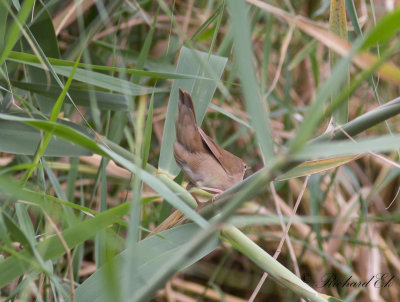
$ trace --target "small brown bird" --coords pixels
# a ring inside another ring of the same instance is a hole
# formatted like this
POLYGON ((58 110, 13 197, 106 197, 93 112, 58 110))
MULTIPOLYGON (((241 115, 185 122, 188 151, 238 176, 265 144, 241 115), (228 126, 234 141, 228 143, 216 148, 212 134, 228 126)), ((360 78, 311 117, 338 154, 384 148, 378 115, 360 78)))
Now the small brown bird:
POLYGON ((245 163, 238 157, 223 149, 200 128, 197 125, 193 102, 189 93, 179 89, 179 102, 178 106, 179 112, 175 121, 177 141, 174 144, 174 156, 177 163, 181 168, 186 176, 189 180, 188 188, 195 186, 219 194, 239 182, 243 180, 244 174, 247 167, 245 163))

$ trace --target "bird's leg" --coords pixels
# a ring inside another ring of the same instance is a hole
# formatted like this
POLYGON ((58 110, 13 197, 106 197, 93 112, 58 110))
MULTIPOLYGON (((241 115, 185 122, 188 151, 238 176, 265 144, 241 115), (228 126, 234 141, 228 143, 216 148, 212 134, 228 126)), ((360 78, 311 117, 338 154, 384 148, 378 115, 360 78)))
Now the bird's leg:
POLYGON ((217 193, 211 198, 213 204, 217 196, 224 192, 224 191, 219 189, 208 187, 203 186, 199 188, 213 193, 217 193))

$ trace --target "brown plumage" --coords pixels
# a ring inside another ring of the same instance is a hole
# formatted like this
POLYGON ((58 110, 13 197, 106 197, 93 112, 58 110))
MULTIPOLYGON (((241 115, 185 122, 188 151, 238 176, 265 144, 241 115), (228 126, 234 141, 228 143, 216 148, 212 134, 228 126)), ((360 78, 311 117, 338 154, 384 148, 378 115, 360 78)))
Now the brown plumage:
POLYGON ((179 101, 178 108, 179 112, 175 122, 177 139, 174 145, 174 156, 177 163, 181 168, 191 184, 197 187, 201 187, 216 192, 221 192, 229 188, 242 180, 246 169, 246 164, 238 157, 223 149, 200 128, 197 125, 193 102, 190 94, 179 89, 179 101))

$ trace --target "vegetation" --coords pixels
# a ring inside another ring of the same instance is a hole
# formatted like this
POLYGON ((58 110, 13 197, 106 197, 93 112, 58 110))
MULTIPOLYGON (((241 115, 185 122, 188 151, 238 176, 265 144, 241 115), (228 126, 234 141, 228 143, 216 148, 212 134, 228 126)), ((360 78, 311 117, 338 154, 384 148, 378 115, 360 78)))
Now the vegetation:
POLYGON ((400 73, 398 57, 400 12, 391 1, 314 0, 310 1, 164 1, 66 1, 0 0, 0 296, 2 301, 297 301, 398 301, 400 289, 397 270, 400 265, 398 213, 400 126, 398 117, 400 73), (188 91, 194 99, 197 118, 203 129, 223 147, 243 159, 250 168, 244 181, 215 197, 201 189, 185 190, 187 182, 174 160, 173 148, 179 88, 188 91), (204 201, 198 208, 194 196, 204 201))

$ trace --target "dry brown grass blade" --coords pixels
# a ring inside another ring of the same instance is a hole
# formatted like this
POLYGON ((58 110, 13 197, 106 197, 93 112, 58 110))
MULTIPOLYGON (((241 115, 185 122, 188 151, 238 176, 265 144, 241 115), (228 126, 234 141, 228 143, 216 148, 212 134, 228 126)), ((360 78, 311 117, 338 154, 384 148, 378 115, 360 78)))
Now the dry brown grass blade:
POLYGON ((288 179, 300 177, 313 174, 327 171, 347 164, 360 158, 363 155, 358 155, 354 156, 339 156, 337 157, 318 160, 307 161, 300 164, 291 170, 284 174, 276 178, 277 181, 287 180, 288 179))
MULTIPOLYGON (((131 173, 125 169, 117 165, 114 161, 110 160, 106 168, 106 175, 111 176, 119 178, 129 179, 131 177, 131 173)), ((101 162, 102 157, 100 155, 94 154, 91 156, 84 156, 80 157, 80 160, 84 162, 88 163, 96 167, 99 167, 101 162)))
MULTIPOLYGON (((205 286, 192 282, 176 278, 172 280, 172 286, 177 288, 179 290, 185 292, 190 292, 198 295, 202 295, 205 292, 204 296, 212 301, 220 301, 221 297, 221 296, 218 292, 213 289, 209 288, 205 288, 205 286)), ((243 302, 247 300, 245 300, 232 295, 233 294, 224 293, 224 295, 225 301, 230 302, 243 302)))
POLYGON ((82 14, 86 11, 93 5, 95 1, 93 0, 82 0, 78 2, 77 1, 73 1, 61 11, 53 18, 53 25, 55 29, 56 35, 58 36, 61 31, 66 27, 75 21, 77 18, 79 10, 76 8, 79 6, 81 7, 80 10, 82 14))
POLYGON ((65 251, 67 260, 68 269, 68 273, 70 289, 70 300, 71 302, 75 302, 75 295, 74 278, 73 271, 72 258, 71 251, 68 245, 56 224, 47 213, 47 212, 43 211, 44 214, 51 227, 60 241, 65 251))
POLYGON ((178 210, 176 210, 169 216, 159 225, 150 233, 146 236, 146 238, 159 233, 163 231, 171 228, 176 225, 183 216, 182 212, 181 212, 178 210))
MULTIPOLYGON (((291 226, 293 222, 292 218, 296 215, 299 206, 303 196, 309 180, 310 176, 311 175, 307 175, 303 184, 302 189, 298 197, 295 205, 293 209, 293 216, 291 216, 287 225, 284 224, 282 212, 279 203, 279 199, 274 187, 273 182, 270 182, 270 188, 273 198, 278 216, 279 216, 283 234, 282 238, 277 248, 273 257, 277 259, 282 250, 283 245, 286 239, 286 242, 293 265, 297 276, 300 277, 300 271, 295 252, 288 233, 291 226)), ((268 274, 267 272, 264 272, 263 275, 249 300, 249 301, 254 301, 266 278, 267 278, 268 274)))
POLYGON ((355 194, 348 202, 341 205, 341 211, 336 219, 336 221, 332 228, 331 235, 332 236, 327 243, 325 249, 327 254, 333 256, 339 249, 343 241, 342 239, 345 235, 347 231, 350 227, 353 221, 359 211, 360 204, 359 203, 359 194, 355 194))
MULTIPOLYGON (((318 24, 310 20, 300 16, 295 16, 269 4, 256 0, 245 0, 249 3, 271 13, 287 22, 287 23, 292 24, 302 31, 308 34, 332 50, 343 56, 345 56, 349 54, 352 48, 351 43, 324 29, 318 24)), ((383 63, 375 72, 376 75, 383 79, 396 84, 400 84, 400 70, 397 66, 390 62, 388 63, 383 63)), ((360 52, 352 58, 353 63, 358 67, 362 69, 368 69, 377 62, 378 58, 373 54, 366 52, 360 52)))

